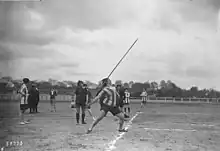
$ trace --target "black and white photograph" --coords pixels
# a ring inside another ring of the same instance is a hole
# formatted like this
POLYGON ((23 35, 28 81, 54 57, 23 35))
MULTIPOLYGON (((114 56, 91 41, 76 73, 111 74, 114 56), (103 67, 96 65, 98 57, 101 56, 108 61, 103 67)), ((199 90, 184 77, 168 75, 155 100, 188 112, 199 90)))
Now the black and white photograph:
POLYGON ((0 151, 220 151, 220 0, 0 0, 0 151))

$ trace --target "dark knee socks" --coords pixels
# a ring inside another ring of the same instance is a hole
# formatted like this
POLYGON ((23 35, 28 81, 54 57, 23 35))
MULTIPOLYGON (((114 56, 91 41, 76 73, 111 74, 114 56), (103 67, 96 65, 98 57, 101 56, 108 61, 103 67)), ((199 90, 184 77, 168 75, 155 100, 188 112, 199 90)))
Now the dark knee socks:
POLYGON ((85 122, 85 114, 82 114, 82 123, 85 122))
POLYGON ((128 108, 124 108, 124 109, 125 114, 127 110, 129 114, 130 112, 130 107, 126 107, 128 108))
POLYGON ((78 124, 79 122, 79 113, 76 113, 76 120, 78 124))
MULTIPOLYGON (((79 123, 80 115, 79 113, 76 113, 76 119, 77 123, 79 123)), ((82 118, 81 116, 82 119, 82 123, 86 122, 85 121, 85 114, 82 114, 82 118)))

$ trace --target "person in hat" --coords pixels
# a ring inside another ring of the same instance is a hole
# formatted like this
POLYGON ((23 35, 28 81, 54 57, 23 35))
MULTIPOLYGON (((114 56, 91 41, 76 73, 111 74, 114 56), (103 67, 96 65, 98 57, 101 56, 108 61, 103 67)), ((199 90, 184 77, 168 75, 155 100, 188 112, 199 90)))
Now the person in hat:
POLYGON ((120 99, 120 103, 119 104, 120 108, 124 115, 124 118, 129 118, 129 117, 124 111, 123 113, 124 103, 125 97, 125 93, 124 89, 121 84, 117 84, 116 87, 117 92, 119 93, 120 99))
POLYGON ((86 98, 87 92, 83 87, 83 83, 84 85, 83 81, 79 80, 77 83, 77 87, 75 91, 75 95, 74 99, 76 111, 76 119, 77 125, 79 124, 80 116, 80 108, 82 113, 81 116, 82 124, 86 124, 85 120, 85 116, 86 102, 86 98))
POLYGON ((51 108, 51 112, 56 112, 56 100, 57 92, 53 87, 50 92, 50 102, 51 108))
POLYGON ((21 125, 28 124, 29 122, 24 120, 24 112, 29 108, 28 101, 28 86, 29 80, 28 78, 24 78, 23 81, 23 82, 19 91, 20 96, 21 94, 20 103, 20 123, 21 125))
POLYGON ((147 103, 147 97, 148 95, 146 89, 144 88, 140 96, 142 97, 141 108, 145 107, 147 103))
POLYGON ((102 80, 102 89, 98 95, 98 96, 95 97, 92 102, 88 103, 87 106, 89 106, 99 101, 102 103, 100 103, 101 107, 101 112, 99 116, 91 125, 89 129, 87 130, 87 134, 91 132, 92 132, 93 128, 105 117, 108 112, 111 112, 113 116, 115 116, 119 118, 119 127, 118 131, 121 132, 127 132, 127 130, 123 128, 124 120, 125 122, 124 116, 120 109, 119 105, 119 101, 120 97, 115 88, 111 86, 111 80, 108 78, 106 78, 102 80))

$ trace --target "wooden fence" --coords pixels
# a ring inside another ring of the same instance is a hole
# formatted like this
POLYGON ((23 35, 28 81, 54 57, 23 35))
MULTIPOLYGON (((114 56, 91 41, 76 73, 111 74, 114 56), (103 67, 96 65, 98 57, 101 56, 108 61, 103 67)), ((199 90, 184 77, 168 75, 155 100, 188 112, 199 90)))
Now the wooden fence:
MULTIPOLYGON (((220 98, 181 98, 165 97, 149 97, 148 100, 148 102, 157 103, 220 103, 220 98)), ((71 101, 72 97, 71 95, 58 95, 56 98, 57 101, 65 102, 67 101, 71 101)), ((47 94, 42 94, 40 95, 40 99, 43 103, 44 101, 48 101, 50 100, 50 96, 47 94)), ((136 103, 134 102, 139 102, 141 101, 141 97, 131 97, 131 102, 136 103)))
MULTIPOLYGON (((148 102, 163 103, 220 103, 220 98, 183 98, 165 97, 149 97, 148 100, 148 102)), ((0 94, 0 101, 15 101, 19 99, 19 96, 15 94, 0 94)), ((57 97, 56 95, 56 100, 60 102, 68 102, 72 100, 72 96, 70 95, 58 95, 57 97)), ((49 94, 40 94, 40 102, 46 102, 50 100, 50 98, 49 94)), ((141 101, 141 97, 131 97, 131 102, 139 102, 141 101)))

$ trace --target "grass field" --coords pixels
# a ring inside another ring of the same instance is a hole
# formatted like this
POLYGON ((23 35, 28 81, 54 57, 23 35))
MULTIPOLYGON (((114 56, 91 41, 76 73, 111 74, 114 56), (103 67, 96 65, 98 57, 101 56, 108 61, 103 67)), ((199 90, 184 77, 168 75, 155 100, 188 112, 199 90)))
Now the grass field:
MULTIPOLYGON (((91 134, 84 134, 92 121, 91 117, 87 116, 86 120, 88 124, 76 126, 75 117, 75 111, 69 108, 69 103, 57 103, 57 113, 49 113, 49 102, 40 103, 39 109, 40 113, 32 115, 26 114, 31 123, 26 125, 17 125, 18 120, 16 118, 10 121, 5 119, 1 124, 1 146, 3 147, 8 141, 9 143, 14 141, 19 144, 12 144, 5 148, 5 151, 71 151, 75 150, 82 151, 146 151, 220 151, 220 105, 202 104, 201 105, 195 104, 190 105, 184 104, 149 104, 139 112, 140 104, 132 104, 132 116, 129 122, 126 122, 126 127, 128 128, 128 132, 119 134, 117 131, 118 127, 118 121, 109 114, 94 130, 91 134), (22 142, 23 144, 18 143, 18 142, 22 142)), ((99 115, 99 105, 95 104, 92 108, 94 115, 99 115)))

